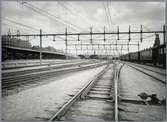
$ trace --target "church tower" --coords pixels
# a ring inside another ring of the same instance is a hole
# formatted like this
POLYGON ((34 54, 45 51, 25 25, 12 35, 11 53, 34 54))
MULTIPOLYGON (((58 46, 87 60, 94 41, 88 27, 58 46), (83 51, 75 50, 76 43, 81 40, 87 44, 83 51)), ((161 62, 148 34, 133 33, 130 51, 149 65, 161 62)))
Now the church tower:
POLYGON ((155 36, 154 47, 155 47, 160 45, 160 41, 159 36, 158 34, 155 34, 156 38, 155 36))

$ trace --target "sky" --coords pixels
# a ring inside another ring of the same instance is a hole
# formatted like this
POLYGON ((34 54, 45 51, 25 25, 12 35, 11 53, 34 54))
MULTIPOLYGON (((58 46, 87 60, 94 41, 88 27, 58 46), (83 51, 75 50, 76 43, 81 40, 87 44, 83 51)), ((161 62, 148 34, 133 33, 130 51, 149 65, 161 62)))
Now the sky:
MULTIPOLYGON (((94 1, 67 1, 69 2, 64 1, 60 2, 56 1, 52 1, 44 2, 46 1, 34 2, 27 2, 16 0, 18 1, 4 1, 2 4, 2 34, 6 34, 10 30, 11 34, 16 34, 17 30, 19 30, 21 34, 38 34, 41 28, 43 33, 65 33, 65 28, 67 28, 68 33, 77 32, 90 32, 90 26, 93 32, 104 32, 104 26, 106 32, 116 32, 119 25, 119 31, 128 31, 129 24, 131 27, 131 31, 140 31, 140 26, 143 25, 143 31, 158 30, 162 30, 162 27, 165 23, 165 2, 128 2, 94 1)), ((127 46, 118 46, 112 45, 111 47, 106 45, 105 46, 101 45, 98 49, 98 45, 91 46, 87 46, 83 44, 90 44, 90 36, 84 36, 80 37, 81 41, 77 42, 78 38, 77 36, 71 36, 67 38, 69 39, 68 44, 79 44, 76 47, 72 46, 68 46, 68 52, 73 54, 86 53, 92 53, 96 52, 98 54, 112 54, 116 55, 122 53, 127 53, 127 46), (85 50, 80 49, 89 49, 89 51, 85 50), (107 48, 109 50, 103 50, 107 48), (80 46, 82 42, 82 47, 80 46), (75 51, 77 47, 77 52, 75 51)), ((93 36, 93 44, 127 44, 128 35, 120 35, 120 40, 116 41, 118 36, 112 35, 106 35, 106 38, 112 39, 110 40, 103 41, 104 36, 98 36, 93 36)), ((52 46, 58 49, 64 50, 65 48, 64 36, 59 37, 43 37, 43 47, 52 46), (55 38, 56 41, 53 41, 53 38, 55 38)), ((151 47, 154 42, 154 34, 150 34, 148 35, 144 34, 143 37, 153 35, 153 36, 146 38, 143 42, 139 42, 140 46, 140 50, 151 47)), ((132 40, 131 40, 130 44, 137 44, 140 39, 140 35, 139 34, 135 35, 131 35, 132 40)), ((29 40, 33 45, 39 45, 39 38, 30 37, 29 40)), ((139 50, 137 49, 139 48, 135 45, 129 47, 130 52, 139 50)), ((160 34, 161 43, 163 43, 162 34, 160 34)))

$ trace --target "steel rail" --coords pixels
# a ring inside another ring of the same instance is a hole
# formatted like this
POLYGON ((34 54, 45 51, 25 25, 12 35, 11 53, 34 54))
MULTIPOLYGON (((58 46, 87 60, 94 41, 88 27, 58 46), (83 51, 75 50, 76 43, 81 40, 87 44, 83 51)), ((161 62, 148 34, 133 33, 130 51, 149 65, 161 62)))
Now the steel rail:
POLYGON ((25 66, 23 66, 23 69, 19 69, 14 71, 8 70, 9 71, 2 70, 2 78, 8 77, 11 76, 15 76, 19 74, 19 76, 23 74, 31 73, 35 72, 39 72, 49 70, 58 69, 65 68, 73 66, 82 65, 87 65, 92 64, 101 63, 103 62, 94 62, 86 61, 87 60, 80 62, 82 61, 79 61, 71 62, 71 61, 60 63, 62 62, 51 64, 46 64, 42 66, 47 66, 45 67, 37 67, 40 65, 28 66, 26 67, 34 67, 30 69, 25 69, 24 70, 25 66))
POLYGON ((163 76, 167 76, 165 75, 167 74, 163 73, 149 69, 150 68, 146 68, 142 66, 140 66, 136 64, 131 63, 133 64, 131 65, 135 65, 137 67, 142 68, 149 71, 156 73, 163 76))
POLYGON ((56 74, 64 73, 73 72, 84 70, 98 67, 105 65, 107 64, 105 63, 99 63, 99 64, 87 66, 77 68, 63 69, 64 70, 60 69, 62 70, 45 71, 41 73, 36 74, 34 73, 26 75, 26 76, 24 75, 21 77, 10 78, 2 79, 2 89, 14 87, 12 86, 18 86, 18 84, 21 85, 27 83, 32 82, 36 80, 38 81, 39 78, 39 80, 41 79, 45 79, 49 77, 54 76, 56 74), (19 83, 17 82, 20 81, 19 83))
POLYGON ((115 93, 114 91, 115 95, 114 93, 115 99, 115 107, 114 105, 115 109, 115 114, 114 112, 115 116, 115 121, 117 122, 118 120, 118 72, 116 67, 115 66, 114 80, 114 86, 115 90, 114 88, 115 93))
POLYGON ((56 114, 49 119, 49 121, 53 121, 60 120, 60 119, 75 102, 77 100, 85 97, 89 91, 93 86, 98 79, 109 69, 108 66, 108 64, 102 71, 95 76, 93 80, 91 80, 80 90, 66 103, 58 110, 56 114))
POLYGON ((65 71, 68 70, 72 70, 85 68, 92 67, 100 65, 103 65, 107 63, 105 62, 96 62, 98 63, 93 63, 87 64, 81 63, 69 65, 66 66, 66 65, 60 67, 56 67, 59 69, 54 68, 54 67, 52 68, 48 67, 50 68, 45 67, 47 68, 43 68, 43 70, 41 69, 32 71, 34 70, 28 70, 31 71, 27 73, 29 74, 23 74, 25 73, 18 75, 18 73, 16 77, 16 73, 14 76, 3 76, 2 80, 8 80, 10 79, 24 77, 34 75, 41 74, 41 75, 46 73, 59 72, 65 71), (80 65, 85 65, 81 67, 70 67, 73 66, 77 66, 80 65))
POLYGON ((152 75, 150 75, 150 74, 143 71, 139 69, 134 66, 127 64, 129 66, 137 70, 138 71, 142 72, 143 74, 147 74, 146 75, 151 77, 158 81, 159 81, 164 84, 166 84, 166 82, 165 81, 158 78, 152 75))
MULTIPOLYGON (((65 63, 77 63, 80 61, 74 60, 75 61, 71 61, 67 60, 69 61, 54 62, 45 62, 47 63, 43 62, 41 63, 43 64, 39 64, 40 62, 39 61, 34 63, 32 61, 32 65, 31 62, 29 66, 29 62, 25 62, 24 64, 26 65, 22 66, 24 65, 20 66, 18 65, 21 63, 8 63, 6 64, 2 62, 1 65, 2 63, 2 74, 7 70, 16 69, 23 68, 32 67, 45 66, 49 66, 47 65, 51 66, 58 65, 65 63), (10 67, 9 66, 7 67, 8 64, 15 65, 10 67)), ((82 62, 86 62, 88 61, 84 61, 82 62)))
POLYGON ((119 99, 119 88, 118 81, 119 83, 120 72, 123 66, 124 65, 118 66, 119 65, 115 63, 114 71, 115 69, 114 76, 114 91, 115 105, 114 104, 115 110, 114 108, 115 112, 114 110, 115 118, 115 120, 116 122, 119 121, 119 113, 118 115, 119 111, 118 109, 119 99))

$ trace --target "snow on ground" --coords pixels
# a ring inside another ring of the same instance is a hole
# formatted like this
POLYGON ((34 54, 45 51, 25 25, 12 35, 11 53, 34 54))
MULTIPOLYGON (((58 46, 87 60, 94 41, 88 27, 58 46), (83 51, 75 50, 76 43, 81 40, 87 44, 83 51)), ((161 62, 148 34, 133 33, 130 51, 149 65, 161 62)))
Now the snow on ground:
POLYGON ((42 120, 50 118, 59 108, 61 106, 70 98, 71 98, 70 95, 75 93, 87 82, 92 79, 98 73, 104 69, 105 65, 101 67, 84 71, 80 71, 64 78, 55 80, 54 82, 49 82, 47 79, 48 83, 49 84, 46 84, 22 91, 17 94, 13 94, 13 95, 2 98, 2 118, 5 120, 42 120))
POLYGON ((157 94, 157 97, 161 99, 166 98, 166 85, 152 78, 151 77, 144 74, 126 65, 124 65, 121 71, 120 78, 121 87, 122 95, 125 97, 123 98, 128 98, 136 100, 140 100, 138 96, 136 96, 142 92, 145 92, 149 94, 157 94))

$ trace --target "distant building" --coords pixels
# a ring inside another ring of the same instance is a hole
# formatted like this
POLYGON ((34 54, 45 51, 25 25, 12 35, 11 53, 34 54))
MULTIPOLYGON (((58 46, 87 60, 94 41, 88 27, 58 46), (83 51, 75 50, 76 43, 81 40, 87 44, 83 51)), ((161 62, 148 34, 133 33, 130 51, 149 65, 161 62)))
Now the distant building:
POLYGON ((32 46, 30 42, 25 40, 23 40, 16 38, 6 37, 2 37, 2 47, 7 46, 19 47, 26 48, 31 48, 32 46))
POLYGON ((154 47, 156 47, 160 45, 160 41, 159 36, 158 34, 155 34, 156 38, 155 36, 154 47))

